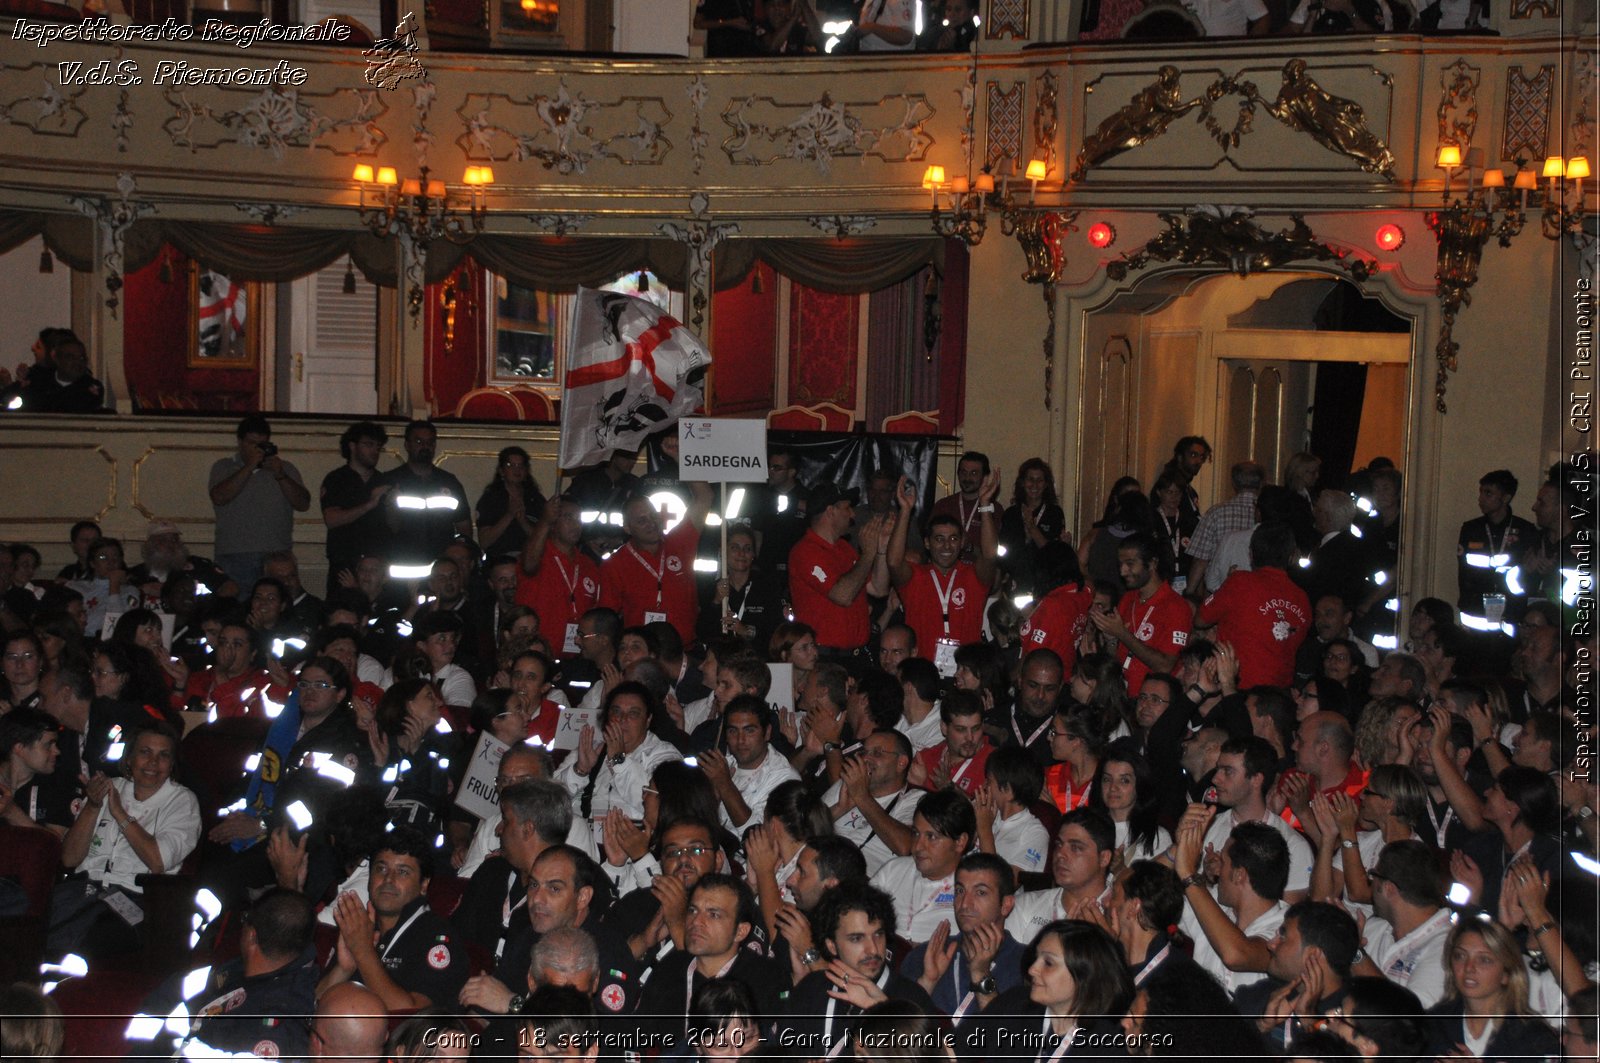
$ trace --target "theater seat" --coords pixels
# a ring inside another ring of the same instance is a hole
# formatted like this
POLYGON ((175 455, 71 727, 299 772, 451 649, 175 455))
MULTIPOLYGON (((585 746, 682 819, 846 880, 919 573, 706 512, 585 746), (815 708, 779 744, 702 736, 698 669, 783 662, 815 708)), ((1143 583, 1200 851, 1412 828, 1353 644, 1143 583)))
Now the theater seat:
POLYGON ((518 421, 523 419, 522 406, 506 389, 486 387, 469 391, 460 401, 451 416, 464 419, 510 421, 518 421))
POLYGON ((0 940, 6 944, 0 951, 0 984, 35 980, 42 957, 54 880, 61 861, 61 840, 50 830, 0 824, 0 876, 14 880, 20 885, 27 900, 27 908, 21 915, 0 919, 0 940))
POLYGON ((272 721, 264 716, 247 716, 220 720, 197 727, 184 737, 180 749, 179 781, 194 791, 199 802, 203 824, 207 830, 218 818, 217 811, 241 797, 246 787, 245 763, 251 755, 259 750, 272 721))

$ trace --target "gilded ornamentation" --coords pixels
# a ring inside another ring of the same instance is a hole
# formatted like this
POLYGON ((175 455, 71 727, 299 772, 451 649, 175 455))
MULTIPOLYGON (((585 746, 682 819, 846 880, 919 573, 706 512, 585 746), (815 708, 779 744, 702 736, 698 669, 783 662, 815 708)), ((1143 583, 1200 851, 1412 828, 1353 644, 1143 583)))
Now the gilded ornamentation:
POLYGON ((1058 281, 1065 266, 1063 239, 1068 233, 1076 231, 1075 221, 1079 212, 1020 210, 1003 216, 1003 230, 1006 235, 1015 235, 1025 255, 1026 267, 1021 277, 1025 282, 1035 284, 1053 284, 1058 281))
POLYGON ((990 0, 988 17, 985 21, 986 37, 990 40, 997 40, 1007 37, 1018 40, 1026 40, 1028 36, 1029 12, 1029 0, 990 0))
POLYGON ((1511 0, 1509 17, 1514 20, 1522 20, 1537 17, 1554 19, 1560 17, 1560 0, 1511 0))
POLYGON ((22 66, 0 64, 0 84, 17 86, 8 90, 0 90, 0 122, 20 125, 39 136, 75 137, 87 119, 87 114, 78 104, 86 89, 82 86, 64 88, 59 82, 60 74, 56 63, 22 66), (34 85, 38 87, 31 92, 22 85, 34 85))
POLYGON ((1520 158, 1543 159, 1546 155, 1556 71, 1555 65, 1545 65, 1531 78, 1524 74, 1521 66, 1511 66, 1507 73, 1501 161, 1512 161, 1520 158))
POLYGON ((126 153, 129 147, 129 136, 133 123, 133 117, 129 104, 129 93, 123 89, 119 94, 115 112, 111 120, 114 142, 119 153, 126 153))
POLYGON ((1249 209, 1202 206, 1189 209, 1183 216, 1167 213, 1158 214, 1167 228, 1138 250, 1126 253, 1106 266, 1108 276, 1121 282, 1132 271, 1155 261, 1224 267, 1241 276, 1282 267, 1292 262, 1308 260, 1338 262, 1356 281, 1364 280, 1373 272, 1370 264, 1318 241, 1299 214, 1291 214, 1292 226, 1271 234, 1255 223, 1249 209))
POLYGON ((592 164, 604 160, 627 166, 660 165, 673 146, 663 132, 673 115, 660 97, 621 96, 608 103, 571 90, 563 76, 556 94, 516 98, 503 93, 469 93, 459 112, 467 123, 467 132, 458 142, 472 159, 538 161, 547 169, 566 175, 586 173, 592 164), (529 109, 538 122, 530 128, 518 128, 508 123, 521 120, 529 109))
POLYGON ((235 144, 269 151, 276 159, 283 159, 288 148, 317 148, 343 155, 372 155, 387 139, 377 122, 387 109, 374 90, 338 89, 322 95, 303 94, 296 88, 272 87, 248 94, 248 102, 234 110, 215 109, 204 100, 218 101, 230 98, 230 89, 209 89, 203 97, 190 95, 201 90, 169 90, 163 95, 174 113, 161 126, 173 145, 195 152, 235 144), (337 117, 318 108, 337 107, 343 114, 337 117))
POLYGON ((122 270, 127 232, 138 219, 155 211, 153 205, 135 200, 136 183, 132 173, 121 172, 116 183, 118 197, 69 197, 68 202, 76 209, 95 220, 100 226, 104 251, 102 262, 106 275, 107 300, 106 305, 115 319, 119 301, 119 292, 123 285, 122 270))
POLYGON ((697 74, 694 80, 685 88, 693 113, 693 121, 689 141, 693 172, 697 174, 701 173, 709 143, 709 135, 702 125, 703 109, 710 95, 709 86, 702 75, 697 74))
POLYGON ((1179 84, 1180 72, 1176 66, 1164 65, 1158 69, 1156 81, 1136 93, 1128 104, 1102 121, 1093 134, 1086 137, 1078 153, 1070 179, 1074 182, 1082 180, 1088 170, 1115 156, 1160 136, 1177 119, 1201 104, 1201 99, 1183 100, 1179 84))
POLYGON ((414 156, 419 169, 429 167, 431 152, 435 137, 428 126, 428 120, 437 95, 437 86, 430 80, 425 79, 412 88, 413 99, 412 142, 414 156))
POLYGON ((685 244, 689 253, 688 286, 691 330, 702 336, 712 279, 711 270, 714 249, 722 240, 741 231, 738 223, 714 223, 709 218, 709 197, 698 190, 690 196, 691 219, 687 223, 665 222, 657 225, 657 232, 685 244))
POLYGON ((986 83, 988 135, 984 167, 994 172, 1005 172, 1008 164, 1014 172, 1021 172, 1025 165, 1022 161, 1023 118, 1026 86, 1026 81, 1018 81, 1005 90, 994 80, 986 83))
POLYGON ((1447 412, 1445 393, 1449 373, 1458 368, 1459 344, 1453 340, 1453 329, 1458 311, 1471 303, 1470 290, 1477 280, 1483 250, 1493 230, 1493 220, 1484 212, 1471 209, 1468 204, 1458 203, 1444 210, 1427 214, 1424 220, 1438 240, 1436 276, 1442 321, 1435 352, 1437 361, 1435 396, 1436 410, 1442 414, 1447 412))
POLYGON ((783 160, 815 163, 819 174, 827 177, 835 158, 875 157, 887 162, 920 161, 933 140, 923 127, 935 112, 922 93, 888 95, 878 100, 853 103, 836 101, 826 92, 820 99, 808 104, 779 103, 771 96, 749 96, 732 98, 721 114, 724 121, 734 132, 720 144, 729 161, 736 165, 767 165, 783 160), (785 122, 787 112, 801 112, 785 122))
POLYGON ((1283 68, 1283 82, 1276 100, 1266 107, 1267 111, 1290 128, 1307 134, 1328 149, 1356 160, 1363 170, 1394 180, 1395 158, 1382 140, 1366 128, 1364 110, 1356 102, 1327 93, 1308 75, 1306 61, 1292 58, 1283 68))
POLYGON ((547 213, 526 214, 527 219, 534 223, 542 232, 564 237, 582 228, 588 221, 592 220, 593 215, 581 214, 547 213))
POLYGON ((1463 59, 1459 59, 1441 71, 1441 96, 1437 111, 1440 143, 1455 144, 1465 149, 1471 142, 1477 123, 1476 93, 1481 79, 1481 68, 1471 66, 1463 59))
POLYGON ((859 235, 874 228, 879 220, 873 215, 840 215, 836 214, 827 216, 813 215, 807 217, 807 222, 819 231, 842 239, 848 236, 859 235))
POLYGON ((1053 172, 1056 167, 1056 139, 1058 130, 1059 82, 1055 72, 1047 70, 1041 77, 1033 113, 1033 157, 1044 158, 1048 170, 1053 172))
POLYGON ((1578 52, 1574 66, 1574 90, 1577 100, 1569 135, 1569 144, 1572 155, 1594 158, 1596 115, 1596 85, 1600 56, 1593 52, 1578 52))
POLYGON ((1053 279, 1043 284, 1041 291, 1046 306, 1048 323, 1042 342, 1044 369, 1044 406, 1047 411, 1053 408, 1053 394, 1054 352, 1056 329, 1056 284, 1053 279))
POLYGON ((293 205, 239 202, 234 204, 235 209, 268 226, 272 226, 281 220, 285 220, 305 212, 308 208, 293 205))
POLYGON ((964 119, 960 136, 964 168, 964 172, 970 172, 973 166, 975 135, 976 101, 978 56, 974 50, 967 77, 957 94, 964 119))
POLYGON ((1200 121, 1226 154, 1251 131, 1257 106, 1293 131, 1306 134, 1330 150, 1355 160, 1363 170, 1394 180, 1395 159, 1381 138, 1366 128, 1364 109, 1357 102, 1327 93, 1308 75, 1305 60, 1291 59, 1282 70, 1283 83, 1275 99, 1267 101, 1252 82, 1231 74, 1214 80, 1199 96, 1185 99, 1180 86, 1181 72, 1171 64, 1160 67, 1155 81, 1134 95, 1128 104, 1105 119, 1081 146, 1069 180, 1080 181, 1090 168, 1163 135, 1175 120, 1198 108, 1200 121), (1232 127, 1224 127, 1214 114, 1217 103, 1229 96, 1240 97, 1239 114, 1232 127))

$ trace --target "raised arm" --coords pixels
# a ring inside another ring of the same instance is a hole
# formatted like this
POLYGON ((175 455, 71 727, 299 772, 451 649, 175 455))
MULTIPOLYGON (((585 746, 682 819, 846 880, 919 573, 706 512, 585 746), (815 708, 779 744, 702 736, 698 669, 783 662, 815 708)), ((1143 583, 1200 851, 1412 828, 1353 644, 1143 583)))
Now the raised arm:
POLYGON ((902 588, 912 580, 916 570, 906 561, 906 546, 915 503, 915 493, 907 477, 901 475, 896 488, 895 497, 897 508, 895 523, 889 537, 886 561, 890 578, 896 588, 902 588))

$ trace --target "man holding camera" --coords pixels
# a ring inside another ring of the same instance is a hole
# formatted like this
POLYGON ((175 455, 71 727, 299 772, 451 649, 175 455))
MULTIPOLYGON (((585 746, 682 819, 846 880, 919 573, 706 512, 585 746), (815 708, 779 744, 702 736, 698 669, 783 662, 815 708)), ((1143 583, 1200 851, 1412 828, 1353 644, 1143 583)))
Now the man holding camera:
POLYGON ((293 513, 308 511, 311 499, 297 467, 279 457, 267 420, 258 414, 242 418, 236 430, 238 454, 215 462, 207 479, 216 519, 215 563, 242 589, 252 588, 261 576, 265 554, 292 549, 293 513))

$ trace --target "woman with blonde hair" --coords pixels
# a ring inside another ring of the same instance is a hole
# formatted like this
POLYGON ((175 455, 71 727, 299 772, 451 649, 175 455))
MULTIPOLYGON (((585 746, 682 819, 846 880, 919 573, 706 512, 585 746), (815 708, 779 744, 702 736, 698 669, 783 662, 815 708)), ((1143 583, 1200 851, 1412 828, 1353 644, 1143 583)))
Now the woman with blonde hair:
POLYGON ((64 1022, 60 1008, 51 997, 30 985, 17 983, 0 990, 0 1015, 6 1020, 0 1023, 0 1060, 55 1060, 59 1058, 64 1043, 64 1022))
POLYGON ((1447 939, 1445 998, 1427 1011, 1430 1018, 1430 1044, 1426 1056, 1454 1057, 1467 1056, 1489 1063, 1501 1060, 1561 1057, 1560 1038, 1542 1019, 1530 1013, 1528 991, 1529 983, 1520 948, 1509 930, 1495 922, 1462 918, 1447 939))
POLYGON ((1379 697, 1368 703, 1361 713, 1354 729, 1355 757, 1362 767, 1370 770, 1381 764, 1409 763, 1414 755, 1412 732, 1422 716, 1415 703, 1407 699, 1396 697, 1379 697))

